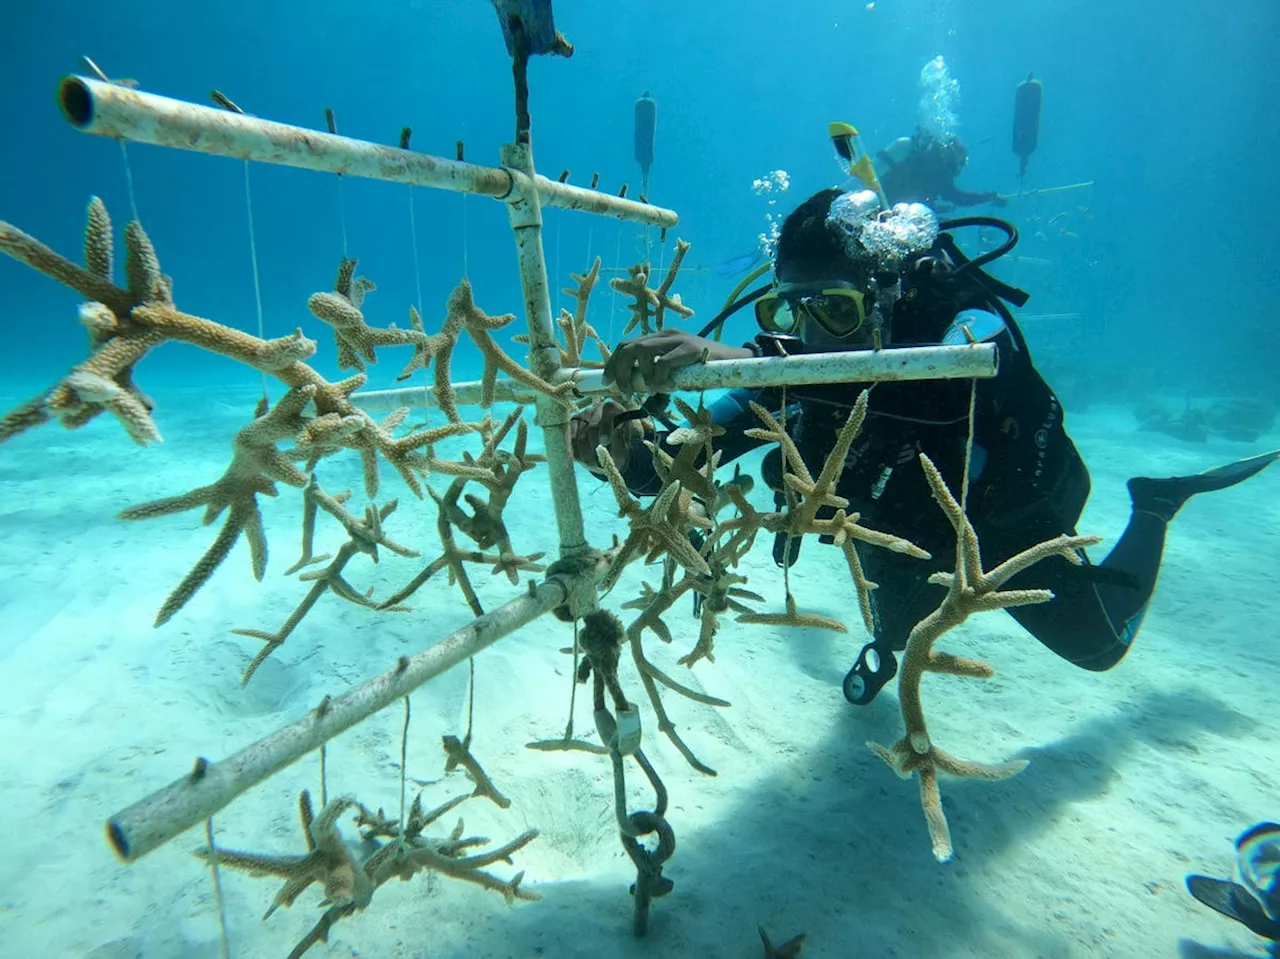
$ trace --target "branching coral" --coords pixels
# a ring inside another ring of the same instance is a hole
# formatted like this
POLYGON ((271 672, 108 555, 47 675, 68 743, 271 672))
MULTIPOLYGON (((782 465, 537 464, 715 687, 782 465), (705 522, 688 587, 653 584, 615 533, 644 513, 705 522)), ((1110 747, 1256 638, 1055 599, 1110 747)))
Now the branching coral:
POLYGON ((381 523, 398 507, 394 499, 379 508, 369 503, 362 520, 353 516, 341 505, 346 496, 335 497, 323 492, 313 474, 304 491, 303 556, 285 575, 290 575, 306 566, 317 564, 330 558, 326 555, 316 557, 312 555, 315 522, 319 508, 341 522, 349 537, 324 569, 303 574, 300 580, 313 582, 312 587, 281 628, 273 632, 249 629, 234 629, 232 633, 262 640, 265 644, 253 658, 242 676, 242 682, 247 683, 268 656, 281 646, 324 593, 330 591, 351 603, 373 609, 387 608, 392 611, 408 611, 406 607, 392 606, 384 607, 373 601, 371 591, 362 594, 354 589, 342 576, 345 566, 356 554, 368 555, 376 564, 380 546, 401 556, 416 557, 418 552, 396 543, 385 536, 381 523))
MULTIPOLYGON (((151 401, 134 383, 135 366, 153 348, 173 339, 235 358, 278 379, 287 392, 235 435, 230 466, 213 484, 123 511, 125 520, 151 518, 203 507, 205 524, 227 514, 214 542, 163 604, 156 625, 167 621, 200 589, 244 534, 256 578, 265 574, 267 547, 258 495, 276 496, 279 483, 304 490, 302 557, 287 573, 325 564, 302 574, 310 589, 279 630, 235 630, 264 643, 244 673, 245 682, 280 647, 326 591, 365 608, 405 611, 401 603, 442 570, 478 617, 483 611, 470 577, 481 565, 517 584, 521 572, 543 572, 542 553, 517 553, 504 515, 519 479, 545 458, 528 452, 528 425, 518 408, 501 421, 464 422, 450 378, 453 353, 465 333, 482 355, 481 406, 491 407, 500 374, 570 408, 574 403, 572 380, 537 376, 505 352, 495 336, 515 319, 480 310, 465 278, 449 296, 442 329, 430 334, 414 309, 407 329, 370 327, 363 306, 372 283, 355 275, 355 261, 343 257, 333 291, 313 294, 307 305, 333 332, 339 367, 362 372, 331 383, 306 364, 316 346, 301 333, 268 341, 179 311, 151 243, 136 222, 125 228, 124 286, 114 285, 111 223, 100 201, 89 207, 82 267, 0 223, 0 249, 85 296, 79 315, 88 333, 89 356, 47 390, 0 419, 0 441, 55 418, 72 429, 107 411, 142 445, 160 440, 151 401), (322 460, 347 449, 360 454, 364 489, 372 500, 380 491, 380 463, 391 463, 413 494, 433 500, 441 551, 407 586, 381 602, 350 584, 344 570, 358 553, 378 561, 380 547, 408 558, 419 553, 390 539, 383 527, 397 501, 348 513, 345 496, 324 493, 314 475, 322 460), (413 352, 399 377, 430 368, 446 426, 401 434, 407 409, 376 421, 350 401, 381 348, 404 346, 413 352), (321 510, 340 522, 348 537, 333 557, 313 555, 315 523, 321 510), (478 433, 482 450, 447 459, 435 453, 440 442, 478 433)), ((572 739, 572 720, 563 740, 538 747, 604 749, 614 762, 618 796, 626 797, 620 770, 625 737, 658 795, 653 813, 627 814, 624 797, 617 811, 625 845, 644 881, 653 884, 662 871, 641 854, 637 836, 660 831, 659 849, 669 856, 675 839, 664 819, 666 791, 639 749, 639 717, 624 693, 616 669, 625 640, 663 732, 697 770, 714 775, 682 739, 663 704, 660 686, 705 705, 727 707, 729 702, 681 683, 648 659, 642 644, 647 632, 672 642, 665 615, 685 595, 697 601, 698 640, 677 664, 713 661, 722 620, 845 631, 837 619, 800 609, 788 586, 782 612, 759 610, 765 599, 748 588, 739 566, 760 532, 788 537, 829 536, 843 553, 866 627, 872 628, 871 590, 858 553, 861 544, 928 558, 908 540, 863 526, 837 491, 844 462, 868 410, 865 392, 851 412, 816 477, 802 459, 783 419, 755 405, 761 426, 747 435, 780 448, 786 507, 764 513, 750 505, 745 477, 717 484, 719 428, 705 407, 674 401, 686 424, 649 449, 662 488, 647 505, 634 498, 605 448, 596 451, 628 533, 611 554, 601 585, 609 591, 631 561, 662 562, 662 579, 621 608, 635 612, 626 628, 613 614, 573 599, 560 608, 585 611, 579 679, 593 678, 599 747, 572 739), (619 719, 607 717, 606 688, 619 719)), ((461 799, 424 814, 419 800, 405 817, 401 824, 344 796, 314 815, 306 792, 299 803, 307 849, 298 856, 270 856, 208 848, 199 853, 209 862, 286 880, 269 912, 292 903, 315 882, 323 886, 327 911, 291 955, 325 940, 333 923, 366 907, 382 883, 432 869, 517 898, 533 898, 520 888, 521 875, 504 882, 484 870, 530 842, 532 831, 488 853, 466 854, 486 840, 462 837, 462 823, 446 841, 425 838, 424 829, 461 799), (341 840, 336 821, 352 809, 367 842, 388 841, 362 860, 341 840)), ((1051 554, 1073 559, 1087 537, 1057 537, 984 573, 973 529, 928 460, 921 458, 936 496, 958 532, 956 573, 931 577, 949 588, 943 606, 912 631, 902 672, 902 708, 908 734, 892 747, 872 746, 902 776, 918 774, 935 853, 945 859, 951 850, 937 784, 938 772, 985 779, 1012 775, 1022 764, 987 765, 958 761, 931 744, 920 703, 919 682, 925 671, 990 676, 987 665, 932 651, 936 639, 972 612, 1046 600, 1045 591, 1000 589, 1010 577, 1051 554)), ((577 302, 557 320, 563 343, 538 333, 539 357, 558 351, 563 365, 599 367, 610 351, 586 318, 600 270, 598 257, 568 292, 577 302), (583 358, 593 342, 603 360, 583 358)), ((681 240, 661 285, 652 289, 648 265, 634 267, 610 286, 633 299, 625 333, 661 330, 671 315, 693 315, 671 290, 689 245, 681 240)), ((475 782, 475 794, 509 805, 471 753, 470 722, 466 737, 445 736, 446 772, 463 767, 475 782)), ((598 575, 568 572, 588 599, 598 575)), ((657 896, 671 888, 666 879, 644 894, 657 896)))
POLYGON ((420 800, 415 800, 403 830, 397 829, 398 823, 371 812, 350 795, 332 800, 314 816, 309 792, 303 791, 299 798, 299 811, 307 852, 286 856, 205 847, 195 851, 198 858, 232 869, 286 880, 263 918, 269 918, 280 906, 289 907, 315 882, 323 886, 322 906, 329 906, 315 926, 290 953, 290 959, 298 959, 315 944, 325 942, 334 923, 368 907, 378 887, 394 877, 406 881, 421 871, 436 871, 501 893, 507 900, 539 898, 521 887, 522 872, 505 882, 485 871, 485 867, 509 858, 538 835, 536 830, 528 830, 512 841, 484 853, 464 855, 467 849, 487 844, 488 840, 480 837, 464 837, 461 819, 447 840, 432 839, 423 834, 427 826, 456 806, 463 797, 450 801, 431 813, 423 813, 420 800), (385 837, 389 839, 361 861, 343 839, 336 825, 341 814, 356 808, 356 823, 367 843, 385 837))
MULTIPOLYGON (((85 268, 77 265, 12 226, 0 222, 0 251, 29 265, 90 299, 79 312, 89 334, 90 356, 47 391, 0 418, 0 442, 58 416, 67 428, 79 427, 106 409, 117 416, 135 441, 145 445, 161 438, 151 416, 154 403, 133 383, 134 367, 151 349, 169 341, 186 342, 232 358, 274 376, 289 388, 279 402, 236 435, 231 466, 215 484, 125 510, 120 516, 129 520, 153 518, 204 506, 207 524, 227 510, 228 516, 214 543, 167 599, 156 617, 157 626, 169 620, 211 576, 243 533, 249 541, 254 575, 263 577, 268 550, 256 496, 275 495, 277 482, 304 488, 307 474, 290 461, 303 461, 310 472, 322 458, 347 448, 361 454, 365 492, 373 499, 380 490, 379 458, 392 465, 416 497, 424 495, 420 475, 432 471, 464 473, 472 466, 435 460, 434 443, 472 431, 455 413, 444 427, 394 436, 408 411, 398 411, 379 423, 353 405, 349 397, 367 381, 363 373, 332 384, 303 362, 315 352, 315 344, 301 333, 268 341, 176 309, 170 279, 162 274, 154 248, 139 223, 125 227, 125 288, 113 284, 111 223, 104 206, 96 197, 89 205, 84 244, 85 268), (278 444, 291 440, 294 446, 282 451, 278 444)), ((342 366, 375 361, 377 347, 407 345, 415 349, 410 369, 436 360, 447 381, 450 354, 463 330, 476 340, 485 356, 488 375, 518 367, 488 335, 511 318, 491 318, 476 308, 465 280, 451 298, 446 330, 431 337, 421 331, 420 319, 412 330, 369 328, 359 310, 372 283, 354 276, 355 261, 343 259, 333 293, 317 294, 310 301, 314 312, 333 327, 342 366)), ((521 369, 528 384, 562 396, 570 386, 551 387, 521 369)))
POLYGON ((671 295, 670 290, 678 274, 684 258, 690 247, 690 243, 677 239, 676 252, 661 284, 656 289, 649 287, 650 269, 649 264, 641 264, 628 268, 628 278, 615 278, 610 281, 611 288, 632 298, 633 302, 627 306, 632 316, 623 331, 624 336, 637 329, 641 335, 664 329, 667 310, 683 318, 691 317, 694 311, 682 303, 679 294, 671 295))
POLYGON ((95 197, 89 206, 84 243, 86 267, 80 267, 9 224, 0 222, 0 251, 29 265, 89 299, 78 314, 89 333, 90 356, 45 392, 0 418, 0 442, 57 416, 68 429, 82 426, 106 409, 121 420, 131 438, 144 446, 161 438, 151 418, 152 402, 133 382, 134 368, 153 348, 171 340, 191 343, 236 359, 252 367, 281 376, 291 386, 303 386, 309 379, 287 373, 313 353, 316 345, 298 330, 292 336, 266 341, 221 325, 181 314, 173 308, 172 280, 162 274, 154 248, 141 225, 132 222, 125 228, 125 288, 113 284, 111 224, 103 203, 95 197))
POLYGON ((517 406, 496 430, 490 417, 475 428, 482 434, 484 446, 478 458, 465 453, 462 462, 435 463, 438 472, 456 474, 444 495, 428 489, 437 506, 437 531, 444 551, 405 586, 385 602, 384 608, 402 603, 439 571, 448 570, 450 583, 458 585, 473 612, 478 616, 483 613, 464 563, 491 565, 493 574, 504 573, 513 585, 518 582, 518 573, 523 571, 540 572, 545 568, 537 562, 544 554, 519 555, 513 549, 503 515, 517 480, 546 457, 527 452, 527 424, 517 406), (480 549, 466 550, 458 547, 455 530, 470 538, 480 549), (487 490, 488 498, 464 492, 467 482, 475 482, 487 490), (507 452, 500 447, 513 428, 517 431, 513 449, 507 452), (483 552, 497 546, 497 555, 483 552), (461 505, 459 498, 470 507, 471 513, 461 505))
POLYGON ((465 331, 479 349, 482 356, 482 408, 492 406, 497 373, 503 372, 516 381, 540 393, 567 400, 573 384, 567 382, 556 385, 549 384, 507 355, 492 338, 492 333, 505 327, 515 319, 514 314, 488 315, 475 304, 470 281, 463 279, 449 297, 444 325, 440 333, 435 372, 435 394, 437 402, 450 422, 461 422, 450 377, 451 371, 450 360, 453 348, 461 333, 465 331))
MULTIPOLYGON (((565 342, 559 349, 561 365, 588 368, 602 368, 612 353, 609 347, 586 318, 590 296, 598 280, 602 260, 597 256, 586 274, 570 274, 577 286, 572 289, 567 288, 561 291, 577 300, 574 314, 562 309, 556 321, 565 342), (586 360, 584 353, 588 342, 594 343, 601 356, 601 360, 586 360)), ((514 341, 526 344, 530 342, 527 333, 515 336, 514 341)))
POLYGON ((642 636, 648 630, 670 643, 672 633, 662 617, 684 593, 700 595, 698 643, 679 662, 690 667, 702 659, 714 660, 713 642, 723 613, 738 613, 737 622, 845 631, 846 625, 830 617, 800 611, 788 591, 784 613, 759 613, 746 604, 764 599, 743 587, 747 579, 733 571, 761 531, 792 536, 830 535, 844 552, 866 625, 872 628, 869 592, 876 587, 864 575, 855 545, 860 542, 925 559, 930 555, 905 539, 862 526, 858 514, 847 512, 848 501, 834 493, 849 447, 865 420, 869 393, 864 392, 852 409, 815 480, 782 423, 760 405, 752 408, 765 427, 750 431, 751 436, 779 444, 789 469, 783 476, 794 495, 786 509, 762 514, 751 506, 739 485, 714 483, 714 439, 724 431, 713 423, 707 410, 676 401, 688 424, 669 435, 668 443, 679 448, 674 456, 650 443, 650 451, 663 486, 647 508, 627 490, 622 474, 603 446, 596 453, 629 531, 601 585, 607 589, 617 582, 625 565, 642 556, 647 564, 664 558, 684 572, 678 582, 667 575, 660 591, 646 585, 640 598, 623 606, 640 611, 627 630, 635 661, 659 722, 659 727, 695 768, 711 773, 677 734, 660 698, 657 682, 695 701, 725 706, 725 702, 687 688, 654 666, 643 653, 642 636), (737 516, 721 521, 717 516, 725 500, 737 507, 737 516), (822 509, 835 510, 829 518, 816 518, 822 509))
POLYGON ((984 780, 1002 780, 1018 773, 1028 764, 1023 760, 991 764, 960 760, 935 746, 929 736, 920 695, 920 683, 926 671, 986 679, 994 673, 987 663, 934 651, 933 646, 942 635, 963 622, 973 613, 1045 602, 1053 598, 1051 591, 1043 589, 1001 590, 1002 586, 1017 574, 1055 555, 1075 564, 1082 562, 1078 550, 1098 542, 1099 537, 1062 535, 1030 547, 988 571, 983 570, 978 539, 972 525, 928 456, 919 456, 934 497, 957 533, 956 572, 932 574, 929 581, 948 587, 940 607, 915 626, 909 636, 899 678, 899 700, 907 734, 889 748, 869 741, 868 746, 902 777, 919 776, 922 803, 935 856, 941 863, 950 860, 953 851, 947 822, 941 803, 937 774, 984 780))
POLYGON ((313 294, 308 301, 308 307, 314 315, 333 329, 340 369, 355 368, 364 372, 366 363, 377 363, 377 347, 409 345, 414 347, 415 355, 401 377, 427 363, 436 348, 436 341, 425 333, 415 309, 411 308, 411 329, 404 330, 393 327, 384 329, 372 328, 366 323, 362 310, 365 295, 376 288, 373 282, 362 276, 354 277, 357 260, 344 257, 339 266, 334 291, 313 294))

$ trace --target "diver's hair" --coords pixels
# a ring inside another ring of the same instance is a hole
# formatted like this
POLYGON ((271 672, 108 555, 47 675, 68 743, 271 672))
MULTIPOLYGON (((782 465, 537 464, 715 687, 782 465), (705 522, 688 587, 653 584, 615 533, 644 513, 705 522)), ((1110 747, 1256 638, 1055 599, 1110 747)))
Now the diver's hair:
POLYGON ((832 204, 842 193, 841 189, 831 188, 819 192, 808 198, 787 217, 782 226, 777 243, 775 266, 776 272, 792 281, 845 277, 856 279, 862 272, 848 254, 844 237, 827 223, 832 204))

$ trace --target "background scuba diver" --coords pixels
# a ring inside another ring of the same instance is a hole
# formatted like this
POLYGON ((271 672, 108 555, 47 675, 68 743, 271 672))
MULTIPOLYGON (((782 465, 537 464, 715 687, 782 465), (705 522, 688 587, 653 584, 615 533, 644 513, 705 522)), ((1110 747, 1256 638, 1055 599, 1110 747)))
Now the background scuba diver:
MULTIPOLYGON (((884 216, 873 192, 845 193, 832 189, 813 195, 786 219, 778 241, 774 284, 746 296, 696 335, 670 329, 619 344, 604 373, 625 393, 661 392, 671 371, 699 361, 845 349, 966 342, 966 334, 999 345, 999 375, 977 381, 968 513, 989 559, 996 562, 1062 532, 1073 533, 1091 487, 1087 469, 1064 429, 1062 407, 1033 366, 1029 350, 1001 297, 1021 306, 1027 296, 983 273, 980 266, 1013 247, 1018 235, 1011 225, 987 217, 941 223, 923 205, 900 205, 884 216), (752 301, 763 333, 740 349, 704 338, 730 312, 752 301), (970 262, 945 230, 968 225, 999 226, 1010 235, 1003 246, 970 262)), ((875 622, 874 639, 864 647, 844 680, 844 693, 853 704, 867 704, 898 671, 894 652, 902 650, 913 626, 936 607, 941 593, 926 583, 930 573, 951 569, 955 531, 934 504, 917 456, 926 452, 955 489, 964 462, 971 383, 945 380, 876 384, 867 419, 848 456, 836 491, 872 527, 909 538, 935 557, 927 561, 857 544, 866 575, 881 587, 871 594, 875 622)), ((1080 667, 1100 672, 1117 664, 1129 650, 1154 590, 1168 523, 1190 495, 1234 485, 1266 467, 1280 454, 1269 453, 1190 477, 1129 480, 1132 514, 1121 539, 1100 566, 1045 562, 1010 580, 1009 589, 1049 588, 1054 601, 1006 610, 1048 648, 1080 667)), ((614 429, 623 407, 608 401, 574 418, 570 435, 575 458, 597 473, 596 446, 606 445, 634 493, 653 495, 660 485, 634 418, 614 429)), ((863 383, 788 388, 788 427, 808 467, 818 471, 863 383)), ((726 464, 761 444, 743 434, 757 424, 749 399, 778 412, 781 392, 739 390, 712 405, 713 419, 727 431, 715 444, 726 464)), ((776 562, 795 562, 801 540, 778 539, 773 550, 776 562)), ((783 488, 778 456, 768 455, 763 477, 776 492, 783 488)))
POLYGON ((989 203, 1003 206, 1007 202, 994 191, 972 192, 961 189, 953 182, 968 164, 968 150, 958 136, 960 87, 942 56, 938 56, 925 63, 919 74, 915 132, 912 136, 899 138, 876 154, 876 170, 890 206, 904 201, 924 203, 938 211, 989 203))
POLYGON ((881 184, 890 203, 919 202, 940 210, 991 203, 998 206, 1006 206, 1008 202, 995 191, 971 192, 957 187, 954 181, 968 163, 968 151, 961 140, 956 136, 940 139, 918 129, 913 136, 899 138, 877 153, 877 171, 881 184))

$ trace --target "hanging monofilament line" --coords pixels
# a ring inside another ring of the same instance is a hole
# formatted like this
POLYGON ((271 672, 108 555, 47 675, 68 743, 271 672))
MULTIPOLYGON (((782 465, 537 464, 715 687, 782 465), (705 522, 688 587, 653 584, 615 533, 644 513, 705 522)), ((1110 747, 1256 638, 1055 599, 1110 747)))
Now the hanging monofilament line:
POLYGON ((420 314, 423 310, 422 303, 421 275, 416 226, 414 186, 409 186, 409 216, 413 259, 414 263, 416 302, 420 314))
MULTIPOLYGON (((258 260, 251 194, 250 163, 246 159, 244 168, 245 178, 245 192, 249 247, 252 265, 257 316, 257 331, 260 339, 265 339, 264 326, 264 313, 261 293, 259 264, 258 260)), ((244 110, 222 93, 216 89, 211 92, 211 99, 220 107, 234 113, 246 115, 244 110)), ((260 371, 262 388, 262 398, 255 416, 263 415, 269 407, 269 399, 266 371, 260 371)))
MULTIPOLYGON (((125 141, 118 139, 121 153, 127 193, 133 220, 140 223, 140 218, 136 201, 132 172, 125 141)), ((92 74, 103 82, 125 87, 132 89, 138 86, 137 81, 132 79, 118 80, 111 80, 92 59, 87 56, 82 56, 82 60, 92 74)))
MULTIPOLYGON (((562 221, 558 216, 556 220, 555 249, 553 275, 554 278, 550 285, 550 290, 556 290, 561 276, 561 233, 562 221)), ((560 299, 563 295, 563 291, 556 292, 556 303, 552 306, 557 308, 560 299)), ((557 311, 553 308, 553 314, 557 311)))
POLYGON ((322 743, 319 749, 320 798, 320 804, 322 809, 327 803, 327 752, 326 748, 327 744, 322 743))
POLYGON ((122 139, 118 141, 121 150, 127 193, 133 220, 140 223, 140 216, 137 205, 132 172, 125 141, 122 139))
MULTIPOLYGON (((464 192, 461 194, 462 246, 462 276, 464 280, 468 279, 468 231, 467 204, 468 194, 464 192)), ((458 162, 464 162, 464 144, 463 140, 457 140, 455 154, 458 162)))
POLYGON ((407 759, 407 740, 411 717, 410 700, 407 695, 404 699, 404 720, 402 734, 400 772, 400 797, 399 842, 403 844, 407 825, 406 814, 406 781, 407 759))
POLYGON ((577 680, 581 650, 579 643, 579 625, 580 619, 575 618, 573 622, 573 664, 571 674, 571 691, 568 720, 563 738, 567 741, 573 738, 574 716, 577 680))
MULTIPOLYGON (((415 187, 411 184, 408 188, 409 204, 408 202, 411 243, 415 278, 416 304, 419 316, 423 314, 423 298, 422 294, 420 260, 416 224, 415 201, 415 187)), ((400 150, 410 150, 411 128, 407 126, 402 128, 400 139, 400 150)), ((430 395, 428 391, 425 395, 424 405, 424 425, 430 426, 430 395)))
POLYGON ((229 937, 227 925, 225 907, 220 880, 220 874, 218 854, 214 839, 214 831, 213 820, 210 816, 206 821, 206 839, 209 852, 209 862, 212 881, 215 905, 218 915, 220 931, 220 952, 222 959, 230 959, 229 937))
MULTIPOLYGON (((409 194, 409 217, 414 270, 415 276, 416 304, 420 314, 423 308, 418 242, 416 225, 414 188, 411 184, 408 188, 409 194)), ((400 137, 400 150, 410 150, 411 128, 406 126, 402 129, 400 137)))
POLYGON ((970 482, 970 470, 975 428, 976 398, 977 380, 973 378, 971 385, 968 413, 966 444, 962 472, 960 505, 962 510, 967 509, 967 500, 970 482))
MULTIPOLYGON (((245 176, 245 191, 249 245, 251 256, 258 327, 258 337, 265 340, 264 325, 264 312, 261 292, 259 262, 257 253, 250 183, 250 163, 246 159, 244 168, 245 176)), ((263 412, 266 413, 266 407, 269 402, 267 379, 267 373, 262 369, 261 374, 263 412)))
MULTIPOLYGON (((343 259, 348 258, 348 242, 347 227, 345 215, 345 201, 343 183, 343 175, 338 172, 338 199, 339 213, 342 241, 343 259)), ((336 118, 333 109, 326 107, 325 115, 328 132, 332 135, 337 135, 336 118)))
MULTIPOLYGON (((614 343, 614 326, 616 306, 619 294, 616 290, 612 290, 610 301, 609 334, 608 343, 614 343)), ((615 266, 620 268, 621 263, 622 224, 620 220, 618 227, 617 240, 615 256, 615 266)))

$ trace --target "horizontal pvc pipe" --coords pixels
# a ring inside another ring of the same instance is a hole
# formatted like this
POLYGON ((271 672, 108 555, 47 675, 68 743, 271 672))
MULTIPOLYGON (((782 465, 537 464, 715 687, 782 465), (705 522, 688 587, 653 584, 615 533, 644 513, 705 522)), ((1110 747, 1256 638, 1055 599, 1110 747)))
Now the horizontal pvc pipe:
POLYGON ((559 576, 550 578, 529 592, 478 618, 415 655, 403 657, 393 669, 340 696, 329 699, 302 718, 217 763, 198 758, 192 772, 111 817, 106 823, 107 840, 123 861, 132 862, 221 810, 239 795, 313 751, 331 739, 506 636, 569 599, 569 583, 559 576))
POLYGON ((1082 181, 1080 182, 1052 187, 1027 190, 1000 195, 1002 199, 1013 199, 1049 195, 1094 187, 1094 181, 1082 181))
POLYGON ((86 77, 69 75, 61 81, 57 97, 67 121, 83 132, 149 144, 318 171, 490 196, 502 200, 522 195, 534 186, 543 205, 584 211, 660 227, 673 227, 679 219, 673 211, 503 168, 486 167, 270 121, 232 111, 185 102, 86 77))
MULTIPOLYGON (((871 351, 847 351, 796 356, 713 361, 686 367, 672 374, 672 391, 689 391, 739 387, 758 388, 850 382, 855 383, 994 377, 998 368, 997 349, 992 343, 957 346, 908 347, 871 351)), ((422 407, 434 402, 434 388, 417 387, 356 393, 351 398, 354 405, 369 413, 389 411, 404 407, 422 407)), ((578 391, 585 394, 615 392, 604 384, 601 369, 563 368, 558 379, 572 379, 578 391)), ((500 378, 495 384, 494 397, 500 401, 526 403, 536 399, 534 391, 520 383, 500 378)), ((453 384, 458 405, 476 405, 482 400, 480 381, 453 384)))

